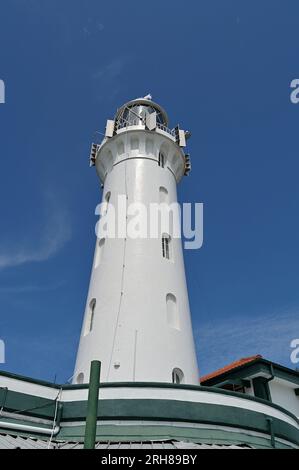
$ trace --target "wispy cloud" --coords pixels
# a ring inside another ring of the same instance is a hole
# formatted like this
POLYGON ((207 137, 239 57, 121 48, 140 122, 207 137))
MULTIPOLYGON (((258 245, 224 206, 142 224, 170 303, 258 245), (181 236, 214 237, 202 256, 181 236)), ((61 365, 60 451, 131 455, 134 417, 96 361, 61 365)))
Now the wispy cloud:
POLYGON ((198 347, 199 364, 201 375, 219 368, 239 358, 257 354, 261 354, 266 358, 275 362, 279 362, 291 367, 290 358, 290 343, 293 338, 299 337, 299 328, 298 311, 294 310, 293 311, 272 313, 268 315, 264 314, 253 317, 241 315, 237 317, 228 317, 201 324, 196 330, 195 334, 198 347))
POLYGON ((100 88, 104 92, 97 98, 100 100, 107 96, 107 91, 109 88, 109 98, 111 99, 115 97, 119 92, 121 88, 121 77, 124 71, 125 67, 127 67, 131 61, 131 57, 127 56, 123 56, 121 57, 117 57, 113 59, 109 62, 99 67, 92 75, 92 79, 96 81, 100 88))
POLYGON ((0 269, 21 265, 25 263, 46 261, 57 253, 71 237, 71 226, 69 214, 65 207, 63 207, 61 201, 57 201, 50 193, 45 196, 44 224, 41 230, 38 240, 34 240, 30 243, 21 242, 18 246, 10 246, 2 247, 2 251, 0 251, 0 269))
POLYGON ((119 58, 115 58, 108 63, 99 68, 98 70, 93 73, 93 78, 96 79, 112 79, 116 78, 120 75, 128 61, 128 58, 124 57, 117 57, 119 58))
POLYGON ((83 32, 88 36, 91 36, 103 31, 104 29, 104 25, 99 20, 89 17, 87 20, 87 21, 83 28, 83 32))

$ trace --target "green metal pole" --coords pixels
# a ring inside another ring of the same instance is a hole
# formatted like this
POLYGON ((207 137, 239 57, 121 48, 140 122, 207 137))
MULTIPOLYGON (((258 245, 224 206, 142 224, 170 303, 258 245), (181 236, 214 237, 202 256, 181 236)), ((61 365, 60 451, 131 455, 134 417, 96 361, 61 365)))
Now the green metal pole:
POLYGON ((84 449, 94 449, 95 445, 96 436, 97 416, 98 404, 99 390, 100 378, 101 362, 96 360, 91 361, 90 373, 89 388, 87 409, 87 413, 85 429, 84 445, 84 449))

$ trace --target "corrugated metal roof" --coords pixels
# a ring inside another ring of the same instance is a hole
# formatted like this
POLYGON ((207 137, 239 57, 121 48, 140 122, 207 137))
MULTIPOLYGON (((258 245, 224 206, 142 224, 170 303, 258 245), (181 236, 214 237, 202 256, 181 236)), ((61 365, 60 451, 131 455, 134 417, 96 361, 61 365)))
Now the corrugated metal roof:
MULTIPOLYGON (((231 445, 209 444, 188 442, 172 440, 162 441, 158 441, 122 442, 103 442, 101 441, 96 443, 96 449, 107 450, 126 450, 143 449, 145 450, 158 449, 162 450, 167 449, 218 449, 239 449, 250 448, 249 446, 241 445, 231 445)), ((6 434, 0 434, 0 449, 48 449, 83 449, 83 442, 55 442, 53 440, 49 446, 47 441, 28 437, 14 436, 6 434)))
POLYGON ((7 435, 9 434, 0 434, 0 449, 14 449, 18 448, 23 449, 47 449, 48 445, 47 441, 45 441, 38 439, 34 439, 30 437, 26 438, 26 437, 7 435))

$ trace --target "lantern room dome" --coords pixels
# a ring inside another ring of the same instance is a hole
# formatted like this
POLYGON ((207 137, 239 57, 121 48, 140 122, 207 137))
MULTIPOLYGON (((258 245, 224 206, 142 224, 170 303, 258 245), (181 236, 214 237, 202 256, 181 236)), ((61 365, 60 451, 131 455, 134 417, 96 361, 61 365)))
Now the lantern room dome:
POLYGON ((139 98, 129 101, 119 108, 114 119, 118 121, 124 120, 133 125, 138 124, 145 119, 146 113, 152 114, 150 113, 157 112, 157 122, 162 125, 168 126, 168 117, 166 111, 158 104, 152 101, 150 95, 143 98, 139 98))

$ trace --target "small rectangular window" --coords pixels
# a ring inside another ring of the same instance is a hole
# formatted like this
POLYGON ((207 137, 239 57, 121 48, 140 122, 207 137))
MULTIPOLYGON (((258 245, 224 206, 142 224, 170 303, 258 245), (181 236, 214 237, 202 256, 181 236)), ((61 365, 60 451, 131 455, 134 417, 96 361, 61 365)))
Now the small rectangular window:
POLYGON ((175 384, 179 384, 183 383, 184 377, 184 375, 181 369, 177 368, 174 368, 172 372, 172 382, 175 384))
POLYGON ((164 168, 165 164, 165 158, 163 153, 161 152, 159 152, 158 163, 159 166, 163 168, 164 168))
POLYGON ((159 200, 160 204, 164 203, 168 203, 168 192, 166 188, 161 186, 159 189, 159 200))
POLYGON ((169 293, 166 297, 167 317, 167 322, 170 327, 176 329, 176 330, 180 330, 180 325, 178 309, 177 300, 175 296, 173 294, 169 293))
POLYGON ((162 252, 163 258, 165 258, 169 260, 171 257, 171 239, 169 235, 163 235, 162 238, 162 252))
POLYGON ((95 268, 97 268, 100 264, 102 259, 105 243, 105 238, 101 238, 98 242, 97 244, 95 258, 95 268))
POLYGON ((89 305, 86 322, 84 336, 91 332, 93 328, 95 311, 96 303, 96 299, 92 299, 89 305))

